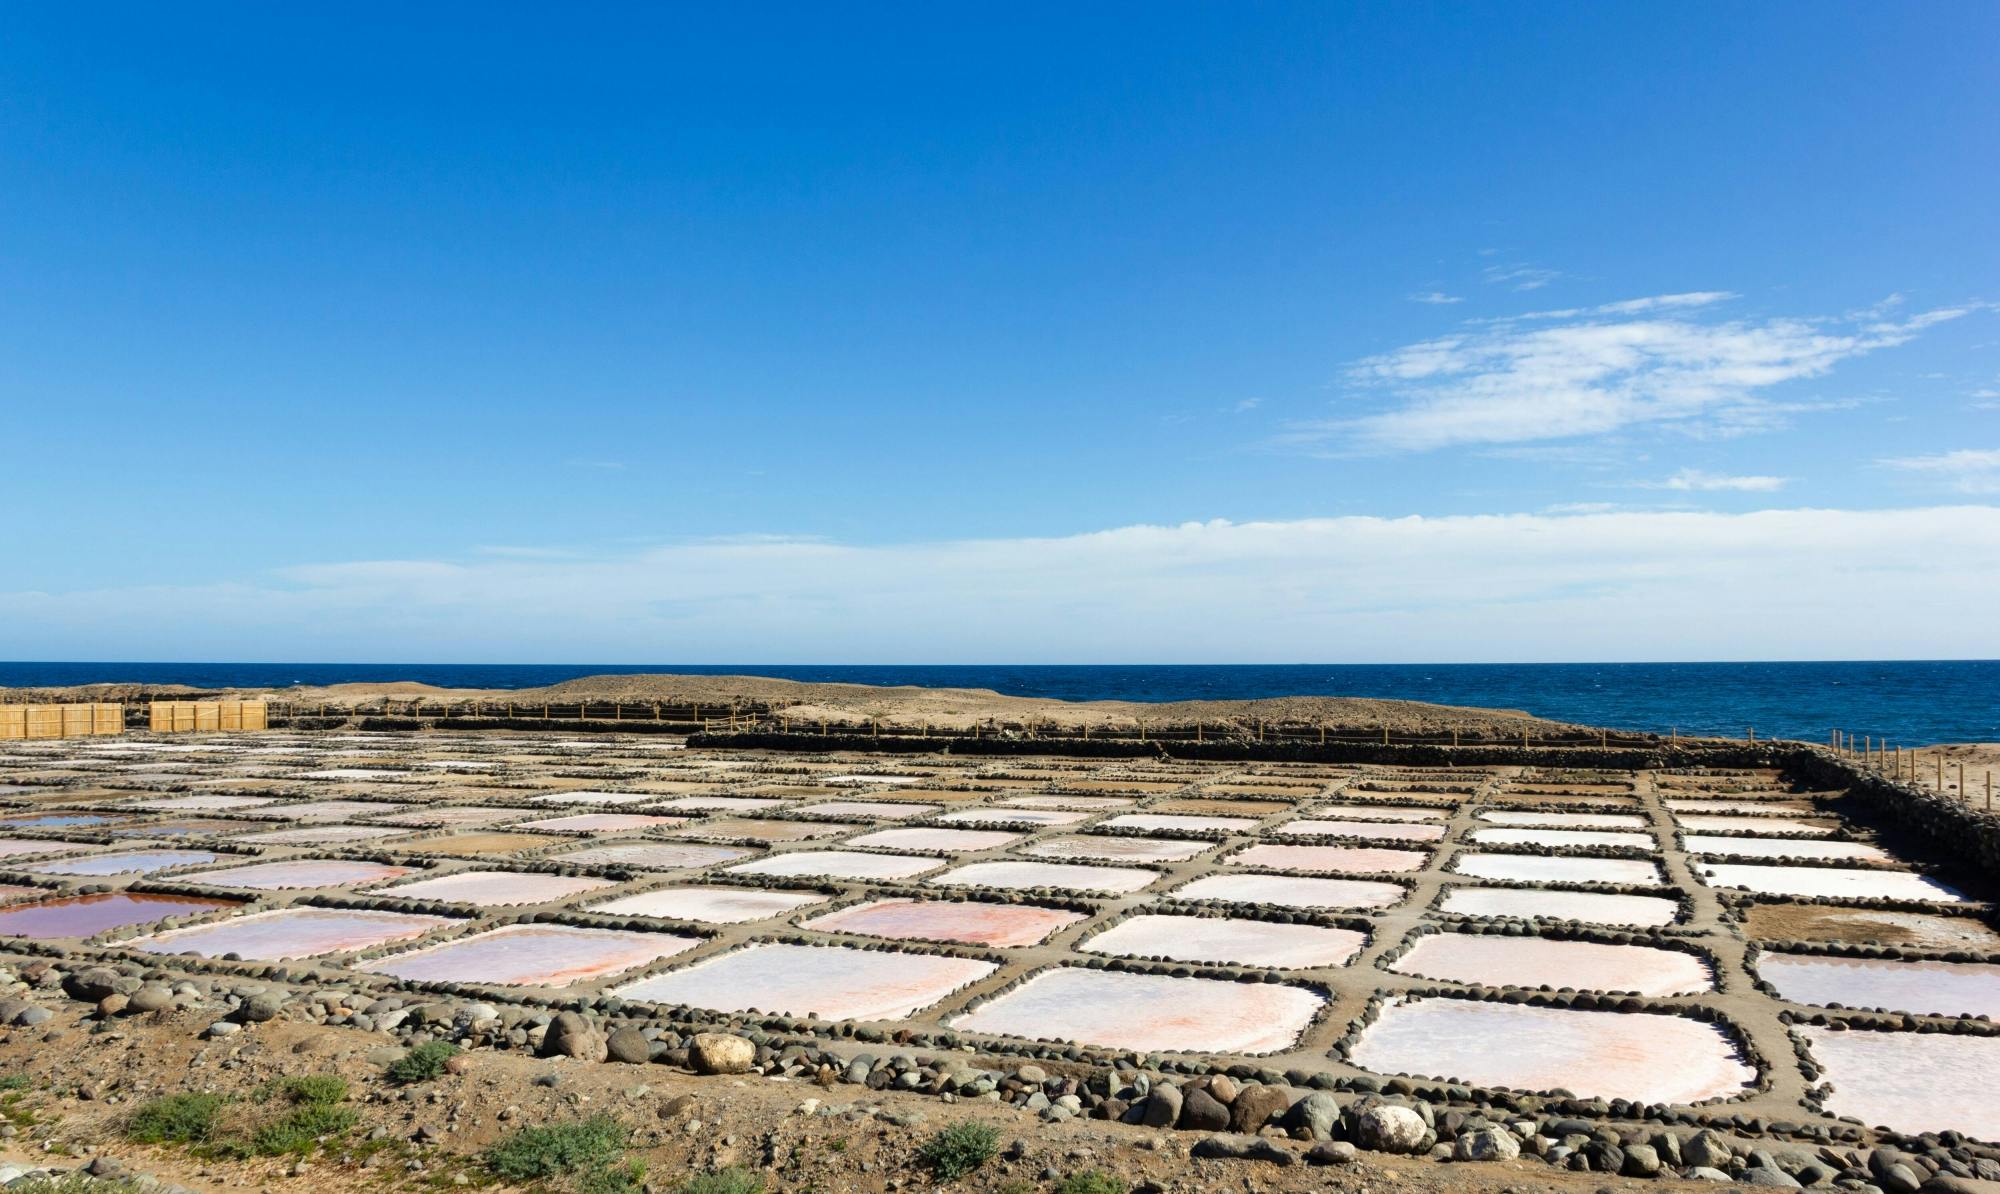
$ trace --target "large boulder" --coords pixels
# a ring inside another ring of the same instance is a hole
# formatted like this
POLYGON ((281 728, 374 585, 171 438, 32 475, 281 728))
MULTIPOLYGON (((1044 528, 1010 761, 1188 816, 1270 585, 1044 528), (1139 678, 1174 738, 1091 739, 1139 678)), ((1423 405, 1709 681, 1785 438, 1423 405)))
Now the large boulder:
POLYGON ((606 1044, 608 1059, 631 1064, 642 1064, 650 1061, 652 1044, 637 1028, 621 1027, 609 1034, 606 1044))
POLYGON ((697 1072, 705 1074, 733 1074, 747 1072, 755 1062, 756 1054, 755 1046, 748 1039, 731 1034, 713 1033, 700 1033, 693 1038, 690 1050, 690 1062, 697 1072))
POLYGON ((1183 1096, 1179 1087, 1167 1082, 1160 1082, 1153 1085, 1144 1105, 1139 1121, 1146 1126, 1157 1128, 1171 1128, 1179 1121, 1182 1112, 1183 1096))
POLYGON ((1688 1166, 1727 1170, 1734 1155, 1726 1137, 1711 1129, 1704 1129, 1688 1140, 1682 1147, 1682 1156, 1688 1166))
POLYGON ((565 1011, 557 1015, 549 1025, 542 1041, 541 1052, 543 1056, 568 1057, 587 1061, 602 1062, 607 1056, 607 1046, 603 1035, 584 1017, 573 1011, 565 1011))
POLYGON ((1380 1104, 1363 1112, 1357 1120, 1356 1130, 1357 1142, 1361 1147, 1377 1151, 1407 1154, 1419 1151, 1427 1134, 1427 1127, 1419 1114, 1407 1107, 1390 1104, 1380 1104))
POLYGON ((1288 1126, 1296 1130, 1303 1130, 1311 1140, 1326 1141, 1332 1138, 1341 1118, 1342 1109, 1334 1095, 1325 1091, 1313 1091, 1293 1105, 1288 1114, 1288 1126))
POLYGON ((1181 1129, 1214 1132, 1227 1130, 1230 1117, 1229 1108, 1216 1100, 1205 1089, 1191 1086, 1183 1090, 1182 1109, 1178 1124, 1181 1129))
POLYGON ((1453 1155, 1455 1160, 1469 1162, 1502 1161, 1516 1159, 1520 1153, 1519 1141, 1511 1132, 1504 1129, 1489 1127, 1462 1134, 1454 1142, 1453 1155))
POLYGON ((1296 1099, 1291 1088, 1281 1085, 1252 1084, 1242 1087, 1230 1108, 1230 1130, 1240 1134, 1255 1134, 1266 1124, 1283 1117, 1296 1099))
POLYGON ((1189 1154, 1198 1158, 1234 1159, 1266 1161, 1280 1166, 1288 1166, 1296 1160, 1294 1154, 1274 1141, 1258 1136, 1236 1134, 1209 1136, 1196 1143, 1189 1154))

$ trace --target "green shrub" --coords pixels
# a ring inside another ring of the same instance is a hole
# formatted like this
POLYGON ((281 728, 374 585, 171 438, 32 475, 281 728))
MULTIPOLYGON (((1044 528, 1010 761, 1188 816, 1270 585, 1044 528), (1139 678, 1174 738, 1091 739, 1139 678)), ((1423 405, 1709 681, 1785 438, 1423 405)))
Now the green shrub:
POLYGON ((16 1072, 0 1076, 0 1092, 9 1092, 26 1090, 32 1086, 32 1080, 29 1075, 16 1072))
POLYGON ((360 1116, 354 1108, 327 1102, 306 1102, 296 1107, 279 1120, 259 1128, 251 1137, 248 1150, 259 1155, 301 1154, 309 1152, 324 1138, 342 1135, 355 1126, 360 1116))
POLYGON ((762 1176, 742 1168, 731 1167, 698 1175, 676 1188, 675 1194, 763 1194, 765 1183, 762 1176))
POLYGON ((919 1159, 940 1182, 951 1182, 972 1173, 994 1157, 997 1151, 998 1133, 991 1125, 973 1122, 961 1122, 939 1131, 919 1149, 919 1159))
POLYGON ((502 1139, 484 1154, 484 1166, 494 1177, 517 1184, 566 1179, 586 1194, 616 1194, 637 1188, 641 1167, 621 1163, 630 1134, 623 1124, 607 1116, 601 1115, 573 1123, 521 1129, 502 1139))
POLYGON ((7 1187, 9 1194, 136 1194, 138 1187, 132 1182, 121 1179, 91 1177, 76 1170, 59 1176, 46 1176, 18 1179, 7 1187))
POLYGON ((197 1144, 206 1143, 213 1137, 224 1100, 220 1095, 204 1093, 181 1093, 152 1100, 137 1109, 127 1124, 127 1138, 139 1143, 164 1143, 197 1144))
POLYGON ((1053 1194, 1127 1194, 1128 1187, 1124 1181, 1095 1170, 1068 1175, 1056 1184, 1053 1194))
POLYGON ((323 1074, 289 1077, 280 1084, 280 1092, 294 1104, 330 1105, 343 1102, 349 1097, 349 1088, 346 1080, 336 1075, 323 1074))
POLYGON ((448 1041, 432 1040, 415 1046, 387 1067, 385 1073, 390 1081, 399 1084, 408 1084, 435 1079, 444 1072, 445 1063, 460 1051, 456 1045, 448 1041))

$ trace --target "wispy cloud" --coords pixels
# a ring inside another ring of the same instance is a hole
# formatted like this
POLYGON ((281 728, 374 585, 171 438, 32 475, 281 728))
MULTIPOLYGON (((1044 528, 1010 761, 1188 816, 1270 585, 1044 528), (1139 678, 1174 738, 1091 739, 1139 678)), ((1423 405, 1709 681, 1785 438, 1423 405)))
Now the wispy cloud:
POLYGON ((1483 279, 1489 284, 1504 285, 1515 291, 1525 292, 1543 288, 1562 276, 1561 271, 1525 264, 1496 265, 1487 266, 1482 272, 1483 279))
POLYGON ((1264 401, 1260 398, 1253 397, 1240 400, 1227 408, 1227 413, 1236 414, 1248 413, 1259 408, 1264 401))
POLYGON ((1775 492, 1789 483, 1790 478, 1770 475, 1727 475, 1710 473, 1699 469, 1685 468, 1662 480, 1636 483, 1638 488, 1691 492, 1775 492))
POLYGON ((1436 305, 1448 305, 1460 303, 1464 301, 1462 297, 1435 290, 1416 293, 1406 296, 1409 301, 1423 304, 1436 305))
POLYGON ((1935 454, 1885 459, 1879 462, 1885 466, 1923 474, 1939 481, 1959 492, 1971 494, 2000 494, 2000 449, 1964 449, 1935 454))
POLYGON ((1419 451, 1466 444, 1511 444, 1604 435, 1639 425, 1664 425, 1695 434, 1739 434, 1772 426, 1799 408, 1766 392, 1785 383, 1822 377, 1843 361, 1908 342, 1928 328, 1981 308, 1979 304, 1934 309, 1898 321, 1813 318, 1701 319, 1697 313, 1723 296, 1719 291, 1634 299, 1527 324, 1511 320, 1413 344, 1356 362, 1344 376, 1352 396, 1383 404, 1375 413, 1295 425, 1280 442, 1301 449, 1327 451, 1419 451))

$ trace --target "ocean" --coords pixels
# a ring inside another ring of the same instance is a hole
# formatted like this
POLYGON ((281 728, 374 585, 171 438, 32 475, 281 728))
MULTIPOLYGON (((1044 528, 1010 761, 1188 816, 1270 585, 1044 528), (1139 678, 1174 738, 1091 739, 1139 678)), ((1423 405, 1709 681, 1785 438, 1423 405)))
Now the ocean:
POLYGON ((988 688, 1012 695, 1088 700, 1244 699, 1289 695, 1355 696, 1522 709, 1545 717, 1619 729, 1709 735, 1741 735, 1753 726, 1759 736, 1824 741, 1832 728, 1904 744, 2000 740, 2000 661, 1865 661, 1728 663, 1281 665, 690 665, 672 664, 622 665, 0 662, 0 686, 64 685, 103 681, 258 687, 405 680, 449 687, 502 689, 535 687, 593 674, 662 672, 763 675, 805 681, 988 688))

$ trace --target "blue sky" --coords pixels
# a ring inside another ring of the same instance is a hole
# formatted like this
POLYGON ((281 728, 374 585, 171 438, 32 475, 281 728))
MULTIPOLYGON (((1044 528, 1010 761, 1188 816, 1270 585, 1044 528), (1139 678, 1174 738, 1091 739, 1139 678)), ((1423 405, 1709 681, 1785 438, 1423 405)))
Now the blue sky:
POLYGON ((2000 10, 1988 5, 639 6, 63 6, 0 7, 0 462, 18 518, 0 518, 0 658, 688 661, 1269 661, 2000 655, 1990 604, 2000 557, 2000 238, 1993 234, 2000 10))

